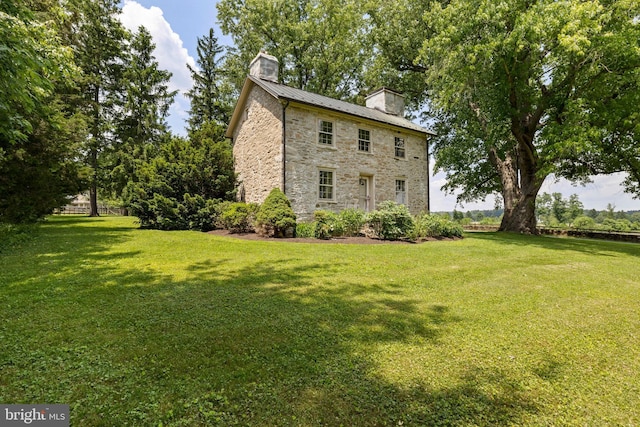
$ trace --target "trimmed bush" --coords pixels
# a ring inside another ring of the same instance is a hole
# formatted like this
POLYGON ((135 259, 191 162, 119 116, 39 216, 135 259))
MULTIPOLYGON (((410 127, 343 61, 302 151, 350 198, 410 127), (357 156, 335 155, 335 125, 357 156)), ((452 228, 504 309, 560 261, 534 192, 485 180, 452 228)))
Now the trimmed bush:
POLYGON ((155 214, 155 221, 156 227, 151 227, 163 230, 184 230, 188 229, 188 221, 182 215, 180 204, 175 199, 166 197, 156 193, 150 203, 151 207, 155 214))
POLYGON ((366 215, 366 225, 370 234, 375 237, 385 240, 397 240, 407 235, 413 229, 413 219, 406 205, 397 204, 395 201, 385 201, 380 204, 379 209, 371 212, 366 215))
POLYGON ((216 206, 220 201, 212 199, 207 200, 197 194, 192 196, 188 193, 184 195, 182 205, 178 207, 181 214, 185 219, 189 230, 209 231, 215 229, 215 227, 217 216, 216 206))
POLYGON ((256 216, 256 232, 262 236, 271 237, 285 237, 294 235, 296 227, 296 216, 292 209, 289 201, 285 194, 276 187, 270 193, 261 206, 256 216))
POLYGON ((241 202, 237 202, 235 203, 226 204, 225 209, 221 214, 219 221, 224 229, 228 230, 232 233, 245 233, 254 231, 255 218, 260 206, 256 204, 249 204, 241 202))

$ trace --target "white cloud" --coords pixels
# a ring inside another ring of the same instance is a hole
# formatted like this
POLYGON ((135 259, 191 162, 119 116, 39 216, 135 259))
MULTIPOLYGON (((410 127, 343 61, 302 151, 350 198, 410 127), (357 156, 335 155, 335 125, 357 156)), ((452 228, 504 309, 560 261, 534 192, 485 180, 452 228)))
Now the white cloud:
POLYGON ((169 89, 179 91, 170 110, 169 124, 174 132, 184 135, 184 121, 187 117, 190 104, 185 94, 192 86, 192 80, 186 64, 190 65, 195 68, 195 59, 190 56, 179 35, 173 31, 170 25, 164 18, 162 9, 154 6, 147 9, 135 1, 131 0, 125 0, 120 19, 124 26, 132 32, 137 31, 140 26, 144 26, 150 33, 156 46, 154 54, 158 62, 160 68, 172 72, 172 77, 169 83, 169 89))
MULTIPOLYGON (((564 179, 556 180, 554 176, 548 177, 543 184, 539 193, 561 193, 566 200, 573 194, 577 194, 586 209, 605 210, 609 203, 615 206, 616 211, 640 210, 640 201, 632 198, 630 194, 625 193, 621 184, 626 175, 622 173, 592 177, 593 182, 584 186, 575 185, 564 179)), ((461 211, 476 210, 490 210, 494 208, 495 200, 493 196, 488 196, 485 202, 465 203, 461 206, 456 204, 456 195, 445 194, 440 188, 447 182, 444 172, 440 172, 431 177, 430 194, 431 210, 435 212, 444 211, 453 211, 454 208, 461 211)))

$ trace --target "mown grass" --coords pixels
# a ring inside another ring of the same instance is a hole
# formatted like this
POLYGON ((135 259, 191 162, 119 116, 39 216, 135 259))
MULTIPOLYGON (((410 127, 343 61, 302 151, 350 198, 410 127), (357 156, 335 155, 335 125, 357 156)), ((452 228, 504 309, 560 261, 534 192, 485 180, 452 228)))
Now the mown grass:
POLYGON ((639 245, 608 242, 486 233, 470 234, 464 240, 408 245, 337 245, 243 241, 194 232, 162 232, 136 229, 132 218, 51 217, 35 236, 0 254, 0 403, 70 403, 72 425, 227 425, 284 426, 455 425, 640 425, 640 308, 639 245))

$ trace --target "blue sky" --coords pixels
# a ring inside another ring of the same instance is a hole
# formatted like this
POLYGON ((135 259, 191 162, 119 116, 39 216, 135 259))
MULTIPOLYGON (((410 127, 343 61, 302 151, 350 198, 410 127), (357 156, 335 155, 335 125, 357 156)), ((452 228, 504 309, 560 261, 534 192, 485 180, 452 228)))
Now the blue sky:
MULTIPOLYGON (((192 83, 186 64, 195 65, 197 38, 208 34, 209 29, 213 27, 220 45, 231 45, 233 41, 227 36, 223 35, 217 24, 216 0, 124 0, 121 20, 128 29, 135 30, 142 24, 151 32, 156 46, 155 55, 161 67, 173 73, 170 86, 172 90, 178 90, 179 94, 170 112, 169 124, 173 132, 184 135, 189 102, 183 94, 191 88, 192 83)), ((572 194, 578 194, 586 209, 604 210, 608 203, 615 205, 617 210, 640 210, 640 201, 632 198, 624 193, 620 184, 624 177, 621 173, 615 175, 596 177, 593 183, 583 186, 574 186, 565 180, 556 182, 552 179, 547 179, 540 192, 560 192, 567 198, 572 194)), ((450 211, 456 208, 463 211, 475 209, 492 209, 495 201, 491 197, 484 202, 456 205, 455 196, 443 194, 440 188, 445 182, 444 173, 439 173, 431 177, 431 211, 450 211)))

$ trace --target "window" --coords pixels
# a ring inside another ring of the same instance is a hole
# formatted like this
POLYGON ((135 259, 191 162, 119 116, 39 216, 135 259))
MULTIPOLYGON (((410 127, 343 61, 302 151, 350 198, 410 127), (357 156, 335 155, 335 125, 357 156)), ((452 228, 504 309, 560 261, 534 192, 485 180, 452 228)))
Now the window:
POLYGON ((403 138, 395 137, 395 145, 394 143, 395 151, 395 157, 401 158, 405 158, 405 142, 403 138))
POLYGON ((333 123, 331 122, 321 120, 319 123, 319 138, 318 143, 325 145, 333 145, 333 123))
POLYGON ((326 200, 333 200, 334 196, 334 175, 333 171, 321 170, 319 172, 319 188, 318 195, 319 199, 326 200))
POLYGON ((364 152, 370 152, 370 131, 368 130, 359 129, 358 132, 358 150, 364 152))
POLYGON ((406 181, 404 180, 396 180, 395 183, 396 202, 399 204, 406 204, 406 181))

